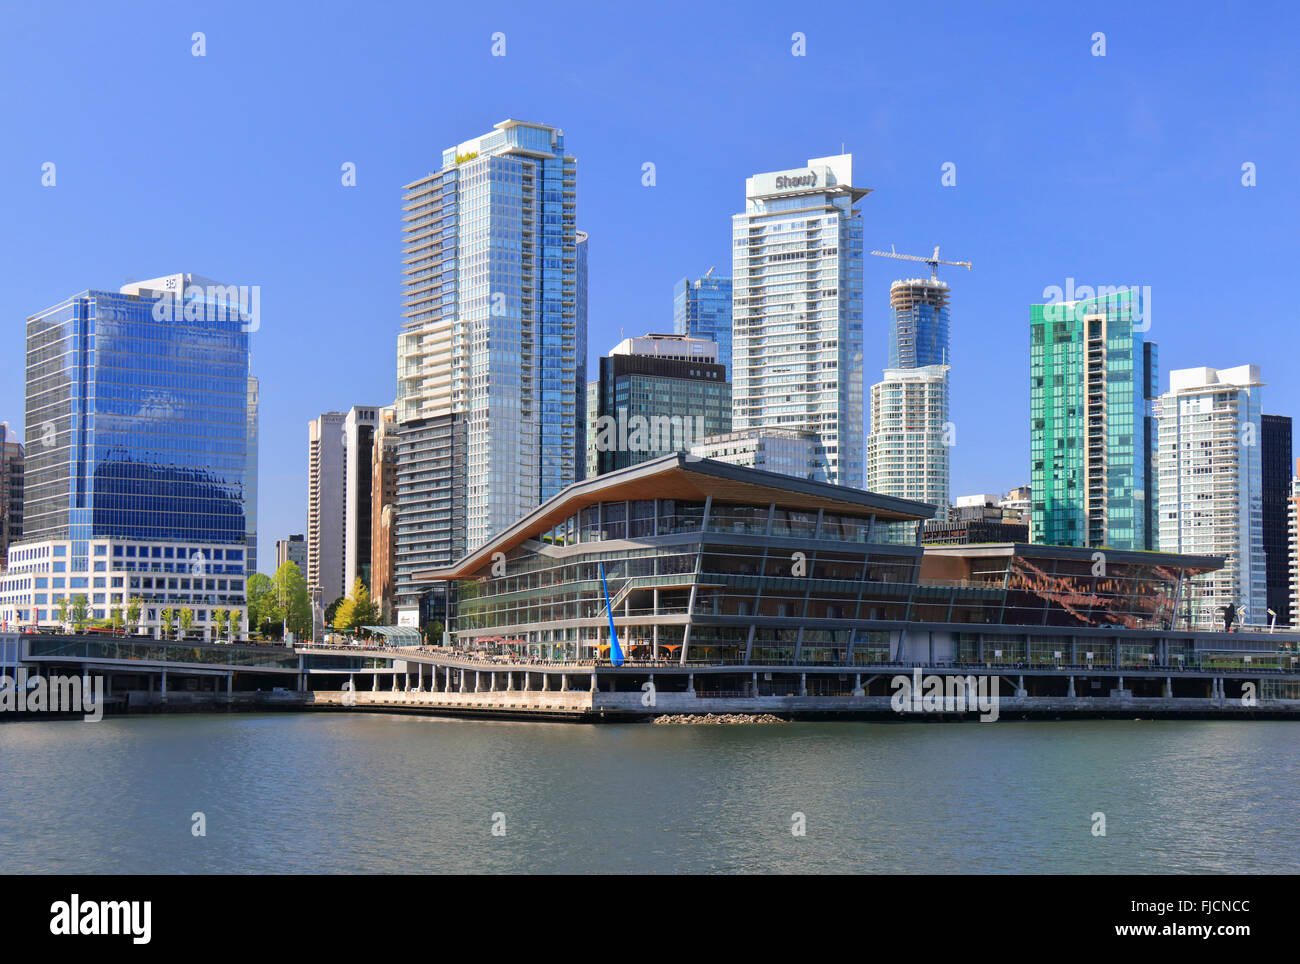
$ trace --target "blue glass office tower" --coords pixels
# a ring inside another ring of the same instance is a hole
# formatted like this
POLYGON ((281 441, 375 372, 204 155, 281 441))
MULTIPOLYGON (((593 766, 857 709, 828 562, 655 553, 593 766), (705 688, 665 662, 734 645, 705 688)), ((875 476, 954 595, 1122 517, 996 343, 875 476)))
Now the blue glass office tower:
POLYGON ((399 624, 410 625, 436 617, 424 598, 431 587, 416 586, 410 576, 454 555, 457 546, 476 547, 582 476, 585 457, 586 325, 586 238, 576 227, 576 160, 566 149, 562 130, 508 119, 488 133, 445 150, 439 170, 405 186, 404 197, 404 319, 398 342, 398 394, 396 406, 400 434, 411 434, 412 445, 398 444, 396 533, 394 560, 395 600, 399 624), (423 460, 418 472, 403 469, 407 458, 423 460), (421 440, 442 439, 426 457, 421 440))
POLYGON ((28 449, 24 542, 11 548, 8 576, 22 569, 14 563, 56 559, 50 585, 7 585, 3 588, 41 590, 27 599, 31 611, 10 613, 17 621, 46 622, 62 594, 85 590, 93 618, 105 618, 133 597, 143 598, 146 625, 172 604, 192 608, 201 627, 217 609, 243 606, 248 541, 255 539, 253 493, 256 456, 256 384, 249 374, 249 332, 256 327, 256 306, 247 289, 217 285, 191 275, 174 275, 125 287, 122 292, 87 290, 26 319, 26 422, 28 449), (160 573, 143 578, 126 572, 160 573))
POLYGON ((674 334, 714 340, 719 346, 718 360, 726 369, 729 378, 732 355, 732 279, 718 278, 708 274, 695 280, 683 278, 674 286, 674 334))
POLYGON ((890 297, 893 316, 889 347, 889 369, 911 369, 928 366, 949 364, 949 285, 935 280, 921 279, 895 281, 891 286, 890 297))

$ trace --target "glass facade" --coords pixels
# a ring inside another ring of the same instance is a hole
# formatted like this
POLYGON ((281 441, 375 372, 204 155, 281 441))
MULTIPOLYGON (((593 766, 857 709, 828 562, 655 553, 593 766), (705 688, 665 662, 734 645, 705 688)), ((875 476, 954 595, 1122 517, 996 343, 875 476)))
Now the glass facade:
POLYGON ((726 370, 726 377, 730 378, 732 359, 732 279, 709 276, 693 280, 684 277, 674 287, 673 311, 674 325, 673 330, 676 334, 709 339, 718 344, 718 360, 726 370))
POLYGON ((830 482, 860 488, 863 482, 864 412, 862 302, 863 220, 855 204, 869 192, 852 186, 852 155, 809 160, 808 168, 756 175, 747 180, 745 213, 732 216, 733 338, 732 348, 733 426, 738 432, 755 428, 804 429, 816 432, 821 440, 830 482))
POLYGON ((920 279, 893 282, 890 293, 893 323, 890 329, 889 356, 889 369, 903 369, 949 364, 949 287, 945 283, 920 279))
POLYGON ((28 450, 26 540, 71 539, 76 555, 85 556, 88 540, 97 537, 244 544, 251 530, 250 428, 256 417, 250 414, 249 335, 239 317, 201 310, 160 321, 154 318, 154 298, 89 290, 27 320, 27 435, 37 441, 28 450))
POLYGON ((582 508, 526 544, 507 551, 504 572, 488 563, 474 578, 460 580, 456 635, 463 646, 499 644, 546 657, 592 657, 608 650, 608 624, 600 572, 602 565, 623 648, 630 658, 688 659, 722 663, 845 662, 865 632, 854 633, 855 620, 905 620, 919 560, 914 522, 877 522, 873 515, 851 516, 768 505, 669 499, 600 502, 582 508))
POLYGON ((1153 402, 1158 378, 1155 345, 1144 341, 1146 313, 1139 290, 1134 287, 1087 300, 1031 306, 1031 393, 1032 541, 1036 543, 1126 549, 1155 549, 1158 543, 1154 521, 1155 486, 1153 402))
MULTIPOLYGON (((407 186, 404 198, 404 321, 399 343, 397 418, 403 424, 453 416, 464 419, 465 457, 454 465, 451 484, 464 493, 463 531, 457 537, 477 546, 584 475, 587 237, 576 229, 576 159, 566 152, 563 132, 544 125, 505 120, 490 133, 445 150, 440 171, 407 186)), ((422 529, 433 507, 412 505, 413 493, 407 490, 407 512, 397 512, 398 546, 428 542, 422 529)), ((398 573, 398 592, 408 597, 418 589, 406 586, 398 573)))

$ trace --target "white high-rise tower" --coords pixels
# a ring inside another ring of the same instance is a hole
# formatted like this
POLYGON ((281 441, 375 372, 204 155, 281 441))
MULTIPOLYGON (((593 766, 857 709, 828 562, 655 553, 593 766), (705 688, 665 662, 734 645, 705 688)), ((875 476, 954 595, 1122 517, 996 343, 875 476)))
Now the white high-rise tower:
POLYGON ((870 191, 852 186, 852 154, 810 159, 806 167, 756 175, 746 180, 746 212, 733 216, 733 429, 740 432, 755 428, 804 429, 815 432, 824 448, 829 481, 861 488, 863 452, 862 216, 854 205, 870 191))

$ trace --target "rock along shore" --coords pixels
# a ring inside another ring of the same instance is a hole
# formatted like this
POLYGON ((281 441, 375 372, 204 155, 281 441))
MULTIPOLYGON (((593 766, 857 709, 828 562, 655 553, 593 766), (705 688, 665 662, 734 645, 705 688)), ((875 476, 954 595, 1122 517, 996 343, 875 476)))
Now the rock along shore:
POLYGON ((690 724, 707 725, 783 723, 788 721, 771 714, 667 714, 654 717, 654 724, 690 724))

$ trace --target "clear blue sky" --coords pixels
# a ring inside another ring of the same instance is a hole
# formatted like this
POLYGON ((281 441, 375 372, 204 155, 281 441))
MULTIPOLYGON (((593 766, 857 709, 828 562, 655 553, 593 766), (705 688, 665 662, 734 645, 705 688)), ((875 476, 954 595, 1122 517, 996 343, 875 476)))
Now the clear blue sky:
MULTIPOLYGON (((953 494, 1003 490, 1028 480, 1028 308, 1050 284, 1150 284, 1164 390, 1171 367, 1263 365, 1266 412, 1298 415, 1296 293, 1300 17, 1292 4, 1127 3, 1085 4, 863 3, 824 7, 788 3, 525 4, 335 3, 4 3, 0 17, 0 266, 0 317, 6 318, 0 418, 23 424, 23 319, 75 291, 183 270, 262 288, 262 327, 254 342, 254 372, 262 377, 260 527, 262 569, 270 568, 274 540, 305 528, 307 421, 320 411, 392 401, 400 310, 400 185, 439 167, 441 150, 511 117, 560 125, 579 164, 579 226, 590 233, 590 352, 593 360, 619 337, 667 326, 675 280, 730 265, 730 215, 743 208, 744 177, 847 149, 855 154, 855 181, 875 191, 862 202, 867 245, 974 261, 974 272, 946 270, 953 289, 953 494), (357 187, 340 185, 340 164, 357 164, 357 187), (40 186, 43 162, 56 163, 56 187, 40 186), (957 187, 940 186, 943 163, 956 164, 957 187), (1256 164, 1258 186, 1242 187, 1242 163, 1256 164), (206 33, 206 57, 191 56, 193 32, 206 33), (806 33, 806 57, 791 56, 793 32, 806 33), (657 165, 656 187, 641 186, 643 162, 657 165), (492 33, 506 34, 506 57, 491 56, 492 33), (1090 55, 1095 31, 1106 33, 1106 57, 1090 55)), ((902 264, 868 257, 865 275, 867 385, 887 361, 888 286, 902 264)))

